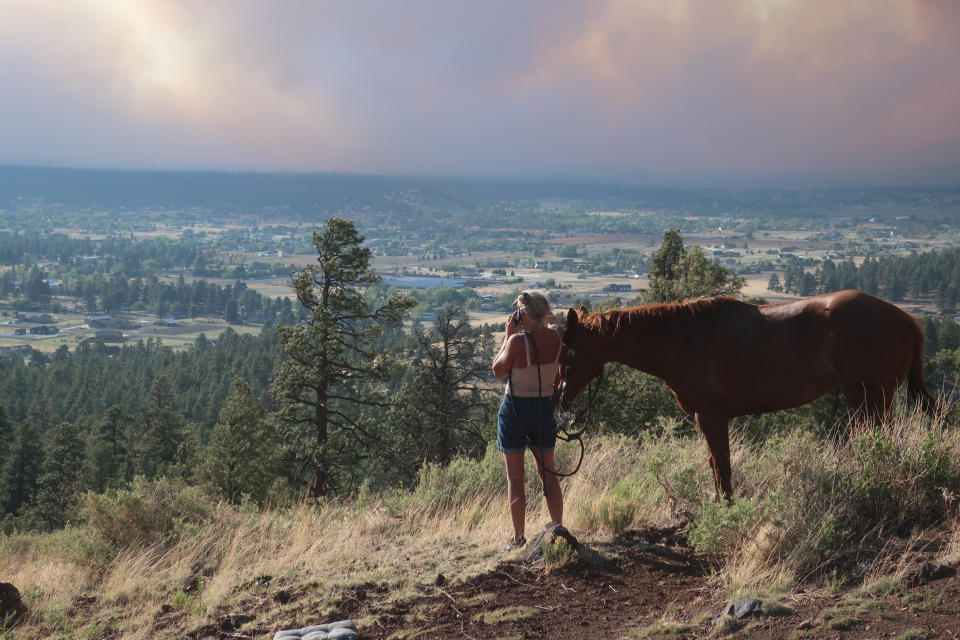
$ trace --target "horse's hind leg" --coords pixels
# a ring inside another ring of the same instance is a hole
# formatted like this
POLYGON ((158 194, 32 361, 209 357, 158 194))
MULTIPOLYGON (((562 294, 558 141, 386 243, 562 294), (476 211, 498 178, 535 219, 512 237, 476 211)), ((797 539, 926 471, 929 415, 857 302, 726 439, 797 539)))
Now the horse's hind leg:
POLYGON ((856 427, 872 428, 889 417, 897 386, 888 389, 882 384, 859 381, 858 383, 844 386, 844 395, 846 399, 850 424, 856 427))
POLYGON ((733 494, 731 478, 732 474, 730 458, 728 423, 726 419, 713 417, 697 412, 695 416, 698 424, 706 440, 710 465, 714 475, 715 488, 717 500, 722 496, 731 502, 733 494))

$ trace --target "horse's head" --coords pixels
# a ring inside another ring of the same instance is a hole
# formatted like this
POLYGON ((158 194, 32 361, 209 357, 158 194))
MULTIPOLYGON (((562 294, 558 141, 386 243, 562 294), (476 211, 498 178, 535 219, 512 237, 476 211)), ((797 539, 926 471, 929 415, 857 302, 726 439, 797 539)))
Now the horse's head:
POLYGON ((555 405, 565 412, 569 412, 574 401, 586 387, 588 383, 602 371, 604 363, 598 356, 590 344, 590 335, 580 320, 588 314, 586 308, 582 306, 579 312, 570 307, 568 311, 565 330, 557 372, 554 381, 554 391, 555 405))

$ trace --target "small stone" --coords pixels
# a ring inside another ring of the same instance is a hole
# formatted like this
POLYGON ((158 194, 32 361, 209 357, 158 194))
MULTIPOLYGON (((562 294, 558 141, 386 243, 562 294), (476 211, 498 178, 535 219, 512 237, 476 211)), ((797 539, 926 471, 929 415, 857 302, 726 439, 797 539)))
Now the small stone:
POLYGON ((287 604, 292 600, 292 596, 289 591, 285 590, 279 590, 273 597, 274 601, 280 604, 287 604))
POLYGON ((814 618, 812 617, 802 621, 796 625, 796 629, 800 630, 804 630, 812 628, 814 618))
POLYGON ((956 572, 950 567, 929 562, 924 562, 920 563, 916 563, 907 568, 902 580, 904 586, 910 588, 920 586, 934 580, 951 575, 956 572))
POLYGON ((730 616, 737 620, 750 616, 762 614, 762 601, 754 599, 745 598, 730 604, 724 611, 722 615, 730 616))
POLYGON ((438 573, 435 582, 435 586, 441 587, 447 584, 447 579, 442 573, 438 573))

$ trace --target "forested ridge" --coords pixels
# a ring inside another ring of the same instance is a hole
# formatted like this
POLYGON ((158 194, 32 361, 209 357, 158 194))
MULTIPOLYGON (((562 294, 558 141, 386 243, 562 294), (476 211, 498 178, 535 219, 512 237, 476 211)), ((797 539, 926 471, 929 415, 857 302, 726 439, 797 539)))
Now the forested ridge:
MULTIPOLYGON (((382 487, 412 482, 424 461, 448 462, 457 455, 477 455, 486 448, 493 397, 488 370, 491 332, 471 329, 462 308, 447 306, 430 327, 417 324, 408 332, 401 325, 415 301, 374 285, 380 280, 369 268, 370 254, 351 223, 333 218, 315 237, 318 265, 301 270, 295 282, 297 318, 288 299, 274 303, 288 324, 266 325, 258 335, 240 335, 227 328, 215 341, 201 336, 189 350, 176 351, 153 340, 111 349, 100 343, 63 346, 50 357, 0 359, 0 442, 0 516, 5 530, 58 527, 68 522, 83 493, 119 490, 138 477, 181 479, 231 501, 289 500, 306 486, 317 496, 349 492, 364 484, 382 487), (55 494, 40 490, 51 483, 63 489, 55 494), (325 423, 316 422, 322 407, 325 423)), ((171 310, 202 298, 197 291, 228 296, 246 286, 208 287, 201 279, 189 285, 165 283, 171 310)), ((116 271, 103 285, 122 289, 127 279, 116 271)))
MULTIPOLYGON (((85 492, 116 491, 138 478, 180 478, 226 500, 288 500, 305 490, 317 496, 346 494, 364 487, 379 489, 414 483, 425 463, 446 465, 457 456, 480 456, 494 436, 499 387, 489 372, 493 329, 469 327, 463 307, 452 304, 443 307, 433 323, 401 326, 417 302, 381 285, 369 266, 370 252, 351 222, 332 218, 314 236, 317 264, 299 271, 293 283, 297 301, 265 301, 281 321, 252 336, 227 330, 214 341, 201 336, 190 349, 177 352, 152 340, 112 350, 101 344, 81 344, 71 351, 62 346, 50 359, 0 359, 0 442, 0 516, 5 530, 58 527, 68 521, 85 492), (38 490, 51 480, 66 488, 56 495, 38 490)), ((598 395, 594 416, 609 431, 629 433, 658 432, 667 421, 681 417, 666 388, 655 378, 616 366, 598 395)), ((695 295, 736 293, 744 282, 722 266, 708 262, 699 247, 685 248, 678 230, 670 230, 652 260, 650 287, 637 302, 664 302, 695 295)), ((221 287, 203 282, 151 283, 141 290, 119 270, 106 277, 99 268, 87 277, 100 279, 90 309, 105 308, 104 300, 153 300, 149 291, 158 291, 170 309, 191 310, 203 300, 253 300, 243 283, 221 287)), ((960 328, 951 318, 926 318, 928 384, 934 389, 954 384, 960 364, 960 328)), ((955 270, 960 251, 947 251, 855 266, 850 274, 869 273, 869 264, 884 264, 876 273, 921 282, 955 270)), ((813 429, 827 429, 842 416, 843 403, 835 393, 789 413, 813 429)), ((838 288, 861 283, 842 280, 826 263, 811 275, 817 287, 838 288)), ((783 419, 774 414, 746 424, 754 438, 775 432, 783 419)))
POLYGON ((960 249, 952 248, 943 250, 897 256, 867 257, 858 264, 851 259, 836 262, 830 259, 824 260, 811 270, 799 265, 786 266, 782 274, 771 274, 770 289, 806 296, 846 289, 858 289, 898 302, 910 299, 933 300, 940 311, 955 312, 960 295, 960 249))

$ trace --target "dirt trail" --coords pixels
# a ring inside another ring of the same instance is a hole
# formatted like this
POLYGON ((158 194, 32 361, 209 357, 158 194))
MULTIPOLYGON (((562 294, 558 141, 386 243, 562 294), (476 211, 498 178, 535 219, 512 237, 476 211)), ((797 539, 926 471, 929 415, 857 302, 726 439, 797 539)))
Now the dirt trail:
MULTIPOLYGON (((960 577, 953 568, 943 567, 908 586, 890 580, 885 588, 869 592, 851 587, 839 592, 817 589, 785 596, 777 608, 729 626, 728 635, 718 632, 713 621, 728 603, 710 578, 711 566, 693 552, 681 530, 651 528, 627 532, 610 541, 585 548, 562 566, 549 571, 514 560, 501 562, 494 570, 462 582, 449 582, 439 575, 435 584, 421 587, 422 596, 396 603, 385 585, 370 584, 351 588, 332 612, 327 608, 325 619, 299 620, 306 610, 288 620, 264 610, 228 614, 218 623, 185 634, 193 638, 246 638, 269 635, 275 630, 348 618, 361 622, 361 637, 367 640, 482 639, 508 640, 557 637, 567 640, 638 638, 715 638, 719 637, 777 639, 960 638, 960 577), (281 620, 287 627, 275 627, 281 620)), ((288 595, 295 601, 309 588, 291 589, 288 595)))
POLYGON ((399 636, 438 638, 615 638, 625 634, 650 616, 658 616, 669 608, 682 617, 698 603, 704 607, 706 565, 693 557, 682 538, 674 530, 650 530, 625 535, 599 548, 585 551, 585 557, 550 572, 516 562, 503 562, 493 571, 459 584, 432 587, 436 594, 414 602, 395 605, 380 617, 381 628, 371 631, 369 638, 389 638, 399 636))

